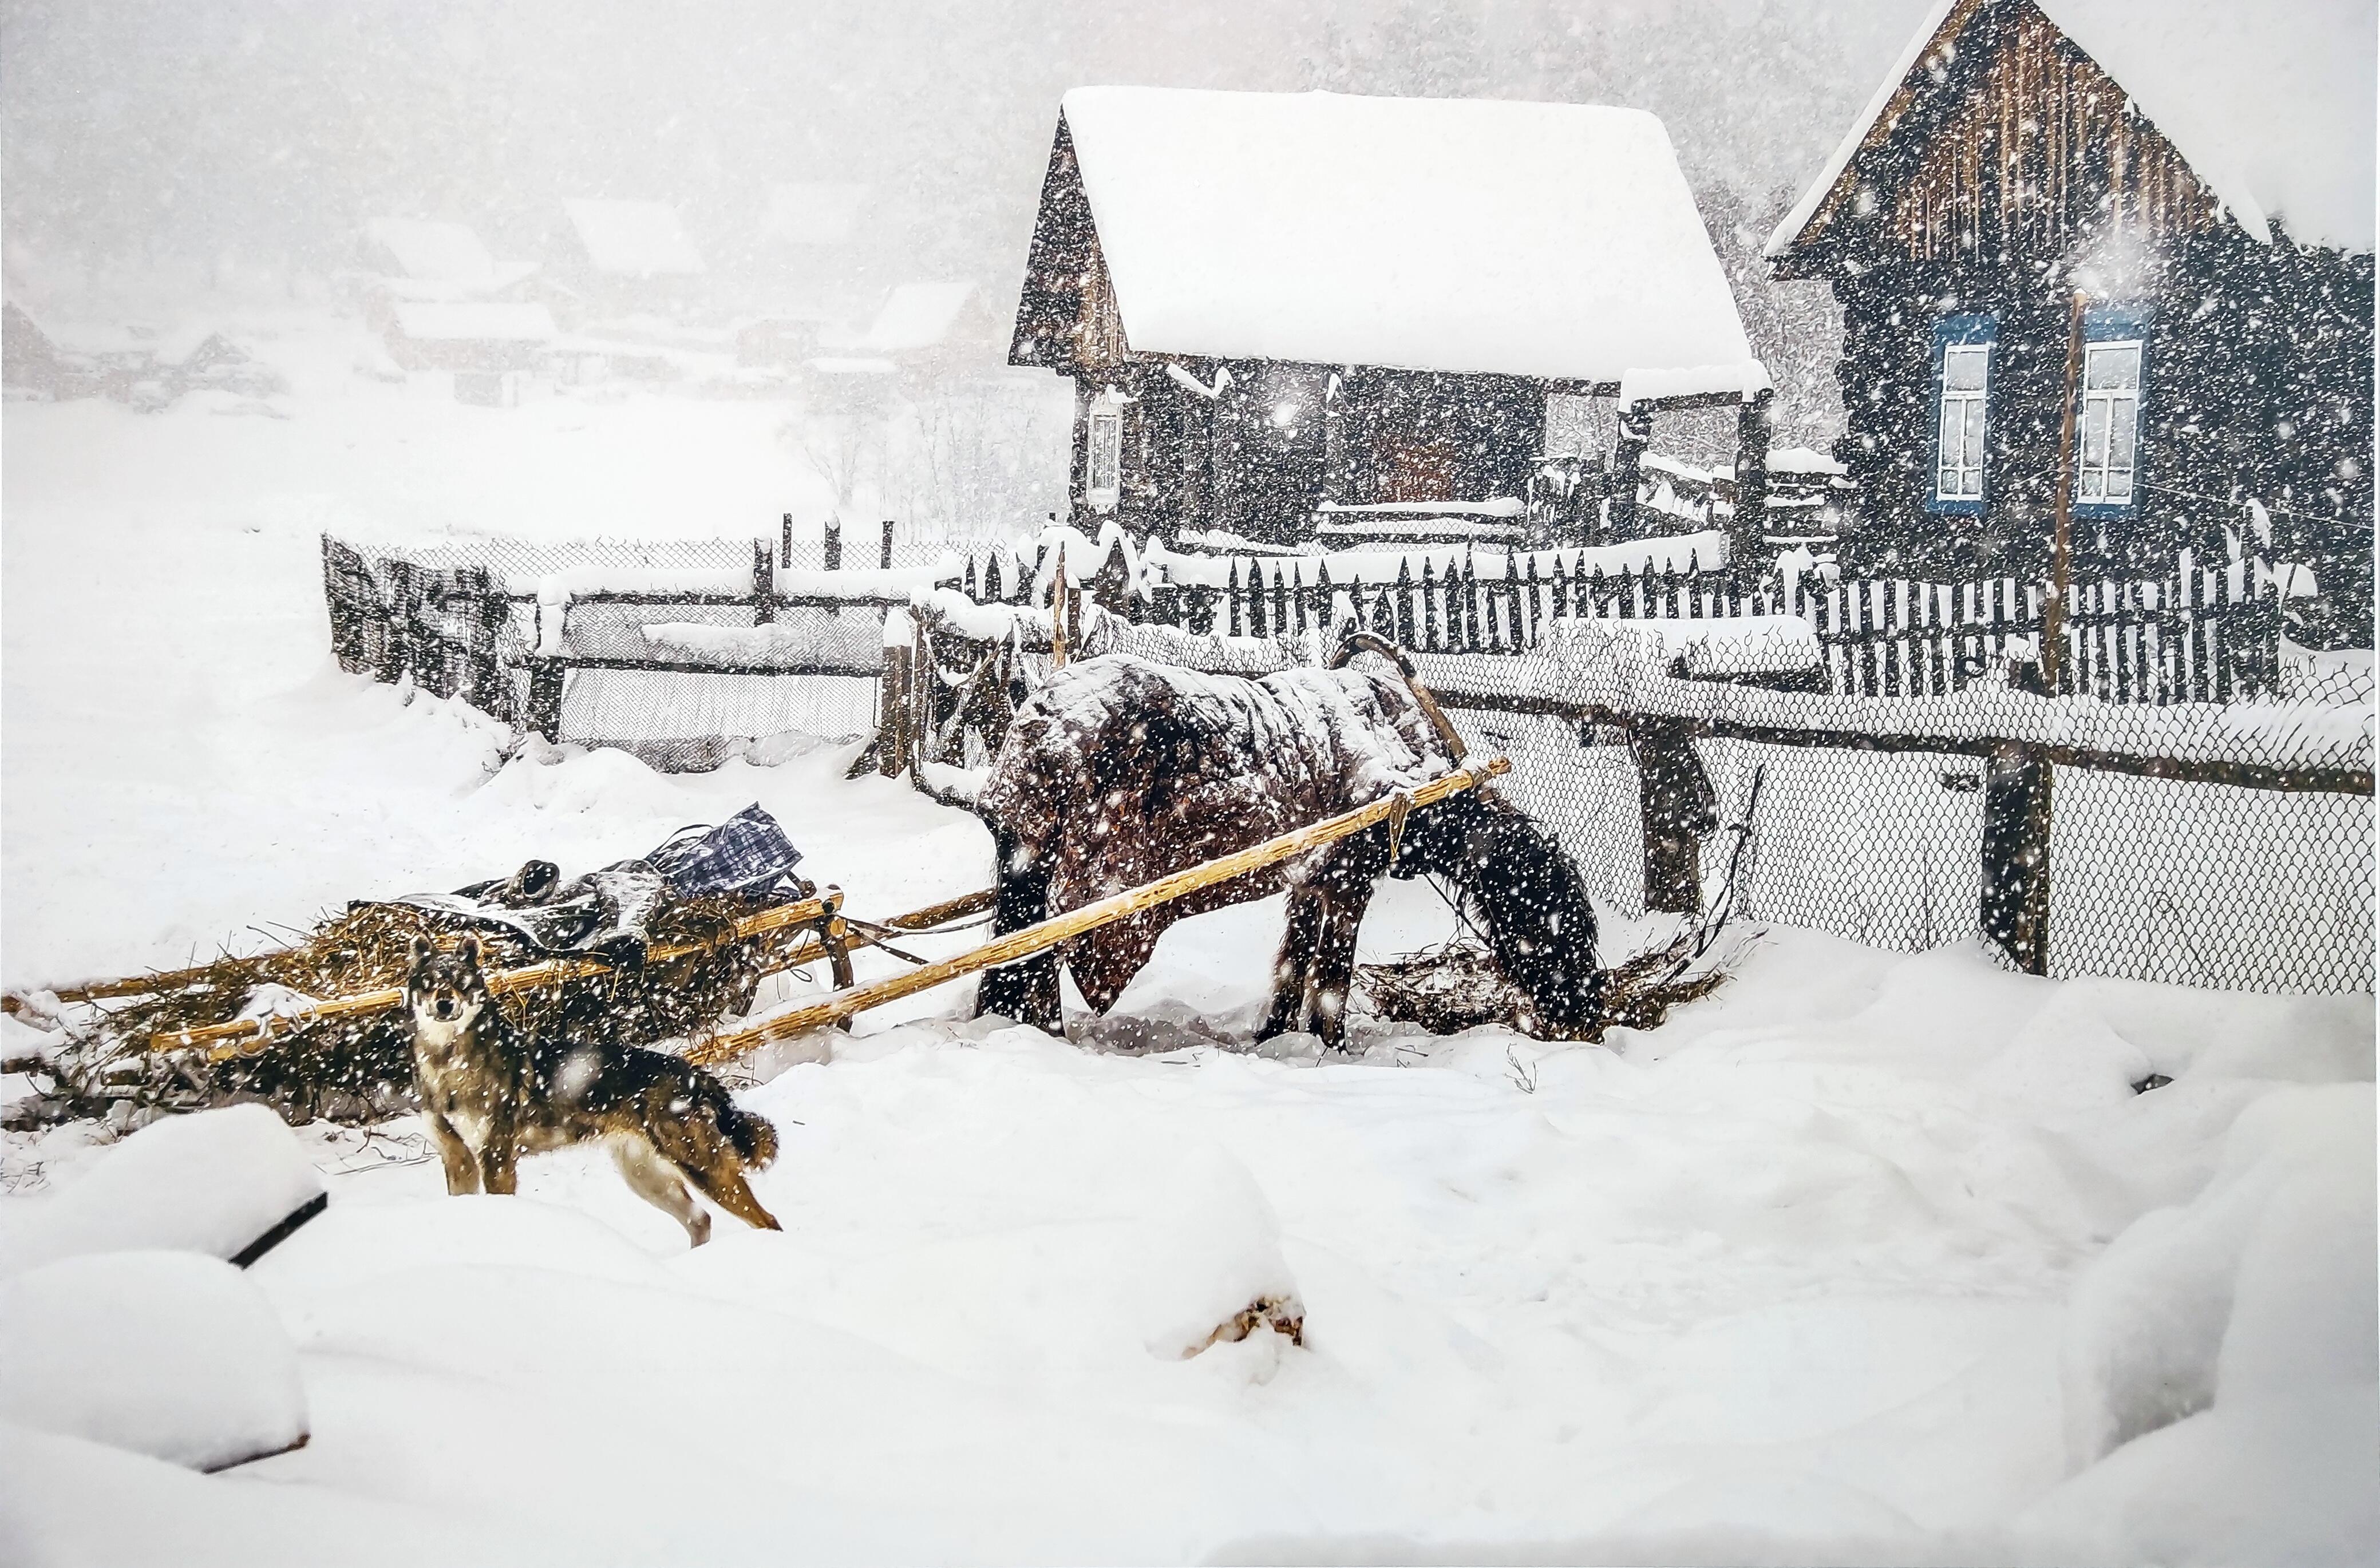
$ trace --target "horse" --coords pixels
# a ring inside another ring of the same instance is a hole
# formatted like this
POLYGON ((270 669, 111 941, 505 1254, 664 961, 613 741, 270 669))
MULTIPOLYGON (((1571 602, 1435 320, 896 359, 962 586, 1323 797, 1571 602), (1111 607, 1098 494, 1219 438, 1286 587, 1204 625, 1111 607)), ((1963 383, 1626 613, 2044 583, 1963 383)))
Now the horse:
MULTIPOLYGON (((1206 675, 1115 652, 1066 664, 1017 709, 976 802, 996 846, 994 935, 1002 935, 1415 786, 1460 766, 1463 745, 1392 645, 1364 632, 1345 640, 1326 669, 1298 668, 1257 678, 1206 675), (1355 668, 1352 656, 1364 649, 1384 656, 1388 668, 1355 668)), ((1288 890, 1287 926, 1273 971, 1273 996, 1257 1038, 1305 1031, 1343 1050, 1357 931, 1378 875, 1441 875, 1483 929, 1498 968, 1526 999, 1526 1022, 1548 1038, 1596 1039, 1603 1019, 1595 916, 1577 868, 1553 837, 1484 783, 1285 862, 1240 875, 1075 937, 1053 950, 986 973, 975 1009, 1062 1032, 1061 960, 1093 1010, 1104 1015, 1144 965, 1168 925, 1197 913, 1288 890)))

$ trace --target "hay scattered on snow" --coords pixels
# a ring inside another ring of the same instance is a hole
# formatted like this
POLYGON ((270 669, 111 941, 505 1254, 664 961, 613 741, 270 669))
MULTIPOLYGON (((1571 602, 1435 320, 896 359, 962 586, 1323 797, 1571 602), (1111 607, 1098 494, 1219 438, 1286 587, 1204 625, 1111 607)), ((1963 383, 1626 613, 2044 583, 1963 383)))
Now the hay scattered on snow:
MULTIPOLYGON (((1359 994, 1377 1016, 1387 1020, 1416 1022, 1434 1034, 1450 1034, 1491 1023, 1539 1039, 1563 1038, 1543 1029, 1525 995, 1503 976, 1485 945, 1474 939, 1457 939, 1439 948, 1385 963, 1360 966, 1357 981, 1359 994)), ((1573 1038, 1598 1042, 1606 1030, 1616 1025, 1648 1031, 1662 1023, 1672 1007, 1709 995, 1730 977, 1725 961, 1696 973, 1686 973, 1699 933, 1690 928, 1667 947, 1639 955, 1606 972, 1602 1018, 1595 1028, 1573 1038)))

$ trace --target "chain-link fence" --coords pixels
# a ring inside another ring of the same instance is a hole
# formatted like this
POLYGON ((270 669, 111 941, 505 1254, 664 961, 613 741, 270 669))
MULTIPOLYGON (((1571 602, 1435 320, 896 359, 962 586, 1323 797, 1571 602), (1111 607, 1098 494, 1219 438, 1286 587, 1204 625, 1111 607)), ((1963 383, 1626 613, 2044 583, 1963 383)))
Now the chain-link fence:
POLYGON ((1682 648, 1677 628, 1564 622, 1538 651, 1519 658, 1423 657, 1423 671, 1473 743, 1513 758, 1505 791, 1554 829, 1600 897, 1627 915, 1704 906, 1733 873, 1738 909, 1747 916, 1828 931, 1867 945, 1911 951, 1982 935, 2013 965, 2056 975, 2101 974, 2214 987, 2293 992, 2371 991, 2374 983, 2373 681, 2369 656, 2285 655, 2281 689, 2252 703, 2147 706, 2038 695, 1996 676, 1963 692, 1927 697, 1874 697, 1784 689, 1810 649, 1792 634, 1705 621, 1721 650, 1682 648), (1699 679, 1683 673, 1696 654, 1735 673, 1699 679))

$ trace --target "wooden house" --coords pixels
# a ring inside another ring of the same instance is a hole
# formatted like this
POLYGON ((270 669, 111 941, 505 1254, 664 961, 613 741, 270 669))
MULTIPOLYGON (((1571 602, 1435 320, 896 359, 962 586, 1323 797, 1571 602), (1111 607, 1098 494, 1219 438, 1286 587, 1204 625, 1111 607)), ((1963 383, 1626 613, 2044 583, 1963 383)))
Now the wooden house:
POLYGON ((554 267, 567 283, 569 314, 597 320, 642 315, 679 318, 709 303, 710 283, 705 260, 686 233, 676 208, 660 201, 574 198, 562 203, 567 222, 565 243, 554 267))
POLYGON ((1767 383, 1660 121, 1638 111, 1578 105, 1106 87, 1073 90, 1062 100, 1008 360, 1071 377, 1076 400, 1069 492, 1073 520, 1087 531, 1110 515, 1142 536, 1196 529, 1278 543, 1309 537, 1318 511, 1524 498, 1543 451, 1548 392, 1633 399, 1640 416, 1658 407, 1767 399, 1767 383))
POLYGON ((1849 432, 1836 449, 1860 490, 1841 542, 1852 568, 1944 576, 2042 571, 2053 534, 2070 354, 2080 337, 2070 512, 2078 569, 2169 570, 2185 547, 2205 561, 2270 524, 2270 554, 2315 565, 2325 590, 2369 634, 2372 535, 2374 30, 2373 0, 1938 0, 1839 151, 1773 235, 1767 251, 1779 276, 1828 280, 1846 317, 1841 378, 1849 432))

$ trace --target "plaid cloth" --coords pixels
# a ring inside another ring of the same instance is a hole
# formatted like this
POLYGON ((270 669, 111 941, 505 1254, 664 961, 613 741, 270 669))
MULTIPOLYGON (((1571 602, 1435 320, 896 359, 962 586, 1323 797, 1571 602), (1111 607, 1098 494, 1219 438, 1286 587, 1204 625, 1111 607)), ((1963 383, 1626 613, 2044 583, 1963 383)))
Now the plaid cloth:
POLYGON ((775 819, 756 802, 726 821, 703 830, 686 828, 645 857, 680 896, 766 890, 790 875, 802 857, 775 819))

